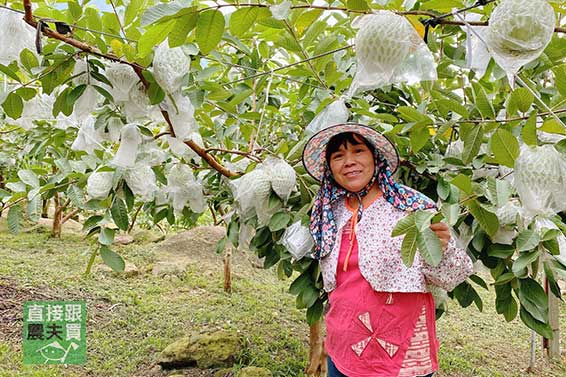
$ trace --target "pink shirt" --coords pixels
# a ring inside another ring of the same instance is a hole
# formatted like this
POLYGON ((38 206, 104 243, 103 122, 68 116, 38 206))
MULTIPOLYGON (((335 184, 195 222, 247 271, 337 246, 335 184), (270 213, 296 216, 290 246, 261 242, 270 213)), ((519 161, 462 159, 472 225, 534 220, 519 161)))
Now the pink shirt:
POLYGON ((330 309, 325 318, 327 333, 325 344, 327 353, 340 371, 350 377, 409 377, 425 375, 437 370, 437 357, 438 343, 435 333, 435 308, 432 294, 423 292, 376 292, 360 273, 358 262, 358 248, 356 235, 351 233, 351 224, 346 224, 342 236, 338 264, 336 274, 336 287, 329 295, 330 309), (346 272, 343 268, 348 258, 346 272))

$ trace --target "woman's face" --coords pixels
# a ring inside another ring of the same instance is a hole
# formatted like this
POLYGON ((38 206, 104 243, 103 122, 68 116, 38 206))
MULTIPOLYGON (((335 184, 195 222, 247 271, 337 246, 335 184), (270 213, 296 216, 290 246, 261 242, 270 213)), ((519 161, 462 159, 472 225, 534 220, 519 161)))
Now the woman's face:
POLYGON ((374 175, 375 166, 373 153, 365 144, 359 136, 354 135, 354 139, 360 143, 355 145, 348 142, 344 145, 342 145, 335 152, 331 153, 329 160, 330 168, 333 176, 336 182, 345 189, 351 192, 357 192, 361 190, 367 185, 374 175))

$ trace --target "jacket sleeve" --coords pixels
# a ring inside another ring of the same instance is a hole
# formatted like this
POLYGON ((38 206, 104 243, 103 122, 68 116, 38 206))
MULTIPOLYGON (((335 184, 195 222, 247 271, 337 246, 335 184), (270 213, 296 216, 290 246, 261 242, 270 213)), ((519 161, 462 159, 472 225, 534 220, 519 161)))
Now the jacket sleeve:
POLYGON ((465 250, 456 247, 454 238, 452 237, 443 253, 442 261, 436 266, 430 265, 421 259, 422 263, 422 271, 428 283, 444 289, 447 291, 451 291, 458 285, 474 272, 472 260, 467 254, 465 250))

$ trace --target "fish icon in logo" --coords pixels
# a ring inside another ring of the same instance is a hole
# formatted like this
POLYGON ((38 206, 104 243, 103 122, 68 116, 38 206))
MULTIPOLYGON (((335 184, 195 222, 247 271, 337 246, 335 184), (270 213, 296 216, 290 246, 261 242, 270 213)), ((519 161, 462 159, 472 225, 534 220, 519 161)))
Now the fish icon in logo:
POLYGON ((40 352, 44 358, 46 363, 50 361, 60 362, 61 363, 65 363, 65 359, 67 358, 68 354, 71 349, 76 350, 80 346, 74 342, 73 342, 65 349, 58 341, 54 341, 38 349, 37 352, 40 352))

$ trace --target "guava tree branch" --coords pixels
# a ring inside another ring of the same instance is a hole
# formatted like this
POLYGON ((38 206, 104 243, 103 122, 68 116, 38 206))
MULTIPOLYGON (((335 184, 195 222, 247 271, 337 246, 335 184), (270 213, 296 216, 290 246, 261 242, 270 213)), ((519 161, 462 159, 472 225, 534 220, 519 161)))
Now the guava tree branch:
MULTIPOLYGON (((142 73, 145 68, 137 64, 126 61, 112 54, 104 54, 88 44, 66 36, 59 33, 45 26, 41 31, 48 37, 59 40, 90 54, 106 58, 107 59, 131 66, 134 70, 147 90, 149 85, 142 73)), ((210 165, 214 169, 226 177, 231 177, 236 175, 236 174, 220 164, 212 155, 206 153, 205 149, 201 147, 193 141, 185 141, 185 143, 210 165)), ((24 11, 25 9, 24 21, 36 29, 39 24, 35 21, 32 10, 31 0, 24 0, 24 11)), ((163 110, 161 112, 165 120, 169 126, 171 135, 174 136, 174 131, 167 111, 163 110)))

